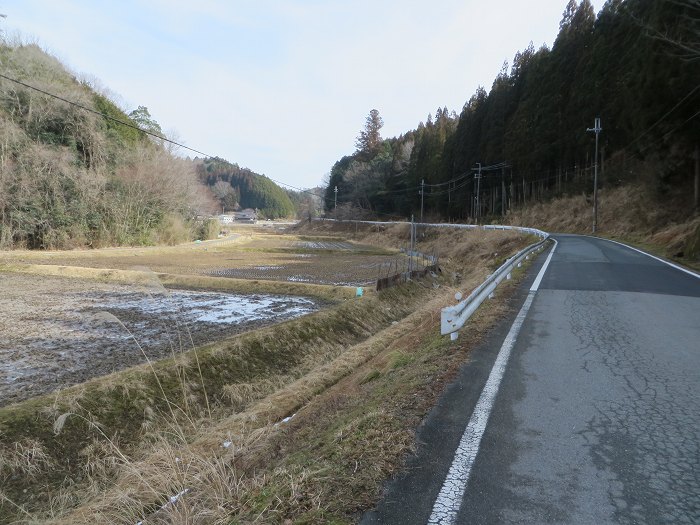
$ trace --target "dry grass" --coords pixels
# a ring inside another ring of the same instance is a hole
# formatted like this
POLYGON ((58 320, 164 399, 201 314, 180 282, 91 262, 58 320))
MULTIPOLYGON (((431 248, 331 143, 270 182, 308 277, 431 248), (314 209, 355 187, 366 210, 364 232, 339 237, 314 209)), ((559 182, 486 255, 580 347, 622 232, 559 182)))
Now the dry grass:
POLYGON ((0 271, 16 272, 25 274, 48 275, 97 280, 103 282, 113 282, 127 284, 134 286, 159 287, 166 286, 177 288, 201 289, 227 291, 239 293, 267 293, 314 297, 331 301, 336 301, 354 297, 357 288, 353 286, 337 286, 303 283, 237 279, 196 275, 183 275, 156 273, 149 270, 136 270, 104 269, 79 266, 47 265, 15 263, 0 264, 0 271))
MULTIPOLYGON (((598 235, 622 240, 696 268, 700 268, 700 217, 688 210, 687 205, 681 206, 672 198, 661 199, 640 185, 607 188, 599 193, 598 235)), ((535 227, 552 232, 590 234, 592 226, 592 202, 585 194, 554 199, 547 202, 530 204, 525 208, 515 210, 508 215, 508 224, 535 227)))
MULTIPOLYGON (((466 239, 450 234, 443 238, 444 263, 452 269, 447 278, 424 281, 345 303, 314 315, 214 345, 200 352, 205 385, 211 390, 212 418, 202 417, 201 410, 188 415, 184 404, 189 395, 192 409, 203 405, 197 375, 165 374, 172 367, 191 365, 191 358, 154 364, 153 372, 145 367, 67 390, 50 403, 33 401, 14 414, 26 425, 25 431, 55 442, 81 435, 73 460, 79 468, 52 490, 46 503, 22 501, 35 509, 30 518, 8 504, 0 508, 22 522, 85 523, 134 523, 147 517, 147 523, 346 523, 375 500, 384 479, 397 469, 413 446, 414 430, 470 349, 505 310, 504 302, 489 302, 470 322, 470 336, 453 344, 438 335, 439 308, 451 302, 455 289, 468 292, 480 283, 485 273, 529 239, 492 232, 478 232, 466 239), (248 371, 235 379, 222 380, 217 373, 233 366, 248 371), (117 415, 128 406, 124 414, 137 436, 114 431, 126 422, 117 415), (161 379, 162 390, 153 382, 147 391, 143 390, 149 374, 161 379), (155 398, 172 396, 173 388, 184 390, 164 406, 155 398), (99 412, 104 403, 115 403, 114 411, 99 412), (59 420, 57 437, 50 425, 59 420)), ((441 246, 439 237, 428 235, 420 241, 426 248, 441 246)), ((55 468, 40 463, 40 472, 49 479, 55 468)), ((0 410, 0 428, 12 421, 0 410)), ((515 285, 508 283, 504 295, 515 285)))
MULTIPOLYGON (((434 335, 430 333, 440 309, 450 299, 447 289, 420 310, 348 350, 332 361, 255 403, 244 412, 225 418, 200 433, 196 441, 178 446, 160 441, 144 459, 130 463, 120 470, 115 486, 102 497, 59 519, 55 523, 85 523, 121 521, 138 518, 151 501, 168 501, 166 496, 188 491, 179 504, 158 509, 155 522, 180 523, 185 515, 188 523, 210 523, 214 521, 253 522, 258 515, 263 523, 282 523, 288 519, 323 523, 341 507, 365 505, 376 492, 377 486, 368 495, 366 483, 377 484, 396 468, 404 454, 412 449, 412 426, 417 421, 411 417, 409 428, 397 427, 396 403, 415 398, 409 389, 419 385, 406 382, 408 375, 419 376, 434 387, 435 376, 425 376, 424 365, 431 360, 431 374, 444 374, 444 369, 432 360, 458 361, 440 345, 421 356, 427 338, 434 345, 434 335), (302 430, 305 435, 319 433, 314 439, 324 448, 343 450, 345 455, 337 456, 338 464, 322 457, 317 461, 304 455, 303 461, 284 459, 304 451, 307 438, 295 437, 295 446, 303 450, 286 448, 282 454, 279 445, 293 429, 302 430), (381 368, 381 379, 402 390, 404 399, 362 384, 358 377, 366 377, 366 368, 381 368), (362 473, 362 483, 349 485, 350 490, 340 490, 349 460, 356 478, 362 473), (368 406, 362 392, 371 390, 377 395, 368 406), (296 415, 287 423, 278 423, 292 414, 296 415), (404 373, 412 367, 416 368, 410 375, 404 373)), ((239 385, 246 393, 253 389, 239 385)))
MULTIPOLYGON (((535 240, 515 231, 478 230, 429 228, 417 228, 417 237, 416 250, 425 254, 438 256, 441 267, 459 281, 462 273, 476 273, 479 277, 486 276, 520 248, 535 240)), ((329 235, 334 234, 340 238, 347 236, 360 243, 378 246, 390 245, 395 246, 408 246, 410 241, 410 227, 404 224, 384 225, 351 224, 327 222, 316 222, 311 224, 305 223, 294 229, 296 233, 312 233, 329 235)))

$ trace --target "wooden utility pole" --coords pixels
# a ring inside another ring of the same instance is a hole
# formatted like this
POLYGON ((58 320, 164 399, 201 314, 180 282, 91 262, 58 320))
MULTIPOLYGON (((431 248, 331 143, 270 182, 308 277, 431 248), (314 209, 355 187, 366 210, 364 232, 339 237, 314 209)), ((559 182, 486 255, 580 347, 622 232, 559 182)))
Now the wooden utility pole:
POLYGON ((501 212, 502 216, 505 216, 505 207, 506 195, 505 174, 505 167, 503 167, 502 170, 502 174, 501 195, 501 212))
POLYGON ((594 182, 593 205, 593 220, 592 233, 595 234, 597 230, 597 221, 598 203, 597 199, 598 177, 598 152, 599 134, 602 130, 600 118, 595 118, 594 128, 589 128, 586 130, 595 132, 595 149, 594 172, 594 182))
POLYGON ((480 210, 480 191, 481 169, 481 163, 476 163, 478 166, 478 170, 475 176, 477 182, 476 203, 476 223, 479 224, 480 210))
POLYGON ((700 211, 700 145, 696 144, 695 151, 695 165, 694 188, 694 207, 695 211, 700 211))
POLYGON ((420 191, 421 199, 421 208, 420 221, 423 222, 424 199, 424 194, 425 182, 423 178, 421 181, 421 187, 420 191))

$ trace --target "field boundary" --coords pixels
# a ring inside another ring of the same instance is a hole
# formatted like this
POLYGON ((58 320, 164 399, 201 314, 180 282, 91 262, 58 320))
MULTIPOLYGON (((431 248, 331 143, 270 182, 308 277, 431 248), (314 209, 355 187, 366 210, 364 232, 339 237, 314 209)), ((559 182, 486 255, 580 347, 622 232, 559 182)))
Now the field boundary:
POLYGON ((97 280, 104 282, 151 285, 156 284, 175 287, 179 286, 193 288, 244 293, 268 293, 272 294, 306 296, 332 301, 337 301, 354 297, 356 292, 356 287, 352 286, 276 281, 259 279, 253 280, 211 276, 162 273, 145 270, 126 270, 60 265, 51 265, 16 263, 0 264, 0 271, 40 275, 44 275, 97 280))

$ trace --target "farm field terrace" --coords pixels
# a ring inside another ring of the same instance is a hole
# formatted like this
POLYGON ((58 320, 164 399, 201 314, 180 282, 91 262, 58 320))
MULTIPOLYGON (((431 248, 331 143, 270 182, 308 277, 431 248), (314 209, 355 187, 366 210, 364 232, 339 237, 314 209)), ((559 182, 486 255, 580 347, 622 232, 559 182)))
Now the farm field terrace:
POLYGON ((394 250, 351 242, 336 238, 277 234, 268 230, 248 228, 219 239, 170 247, 145 247, 63 251, 17 251, 0 253, 0 264, 30 264, 128 270, 150 270, 154 272, 185 275, 229 277, 245 279, 355 286, 372 286, 380 274, 403 258, 398 249, 394 250))
MULTIPOLYGON (((48 253, 16 252, 0 254, 0 273, 4 289, 13 289, 0 309, 18 311, 22 293, 34 297, 35 309, 12 319, 1 316, 18 337, 25 335, 14 325, 37 326, 26 330, 28 340, 62 338, 80 354, 95 352, 99 377, 0 407, 0 523, 295 523, 351 523, 379 497, 382 483, 399 468, 413 445, 413 433, 443 387, 505 306, 493 300, 470 322, 469 335, 454 343, 439 335, 439 308, 452 303, 456 291, 468 293, 502 262, 533 239, 511 232, 479 231, 421 231, 418 252, 441 252, 441 271, 381 292, 370 290, 358 298, 354 286, 212 276, 211 269, 236 268, 230 260, 241 256, 247 266, 285 266, 291 255, 310 254, 320 269, 333 276, 334 257, 343 256, 370 264, 400 267, 401 255, 383 247, 405 246, 409 229, 400 225, 384 229, 332 227, 320 224, 296 229, 296 235, 238 234, 214 241, 180 246, 48 253), (146 349, 156 336, 136 327, 133 338, 123 331, 140 316, 167 321, 186 299, 192 303, 188 320, 205 317, 204 330, 184 330, 182 321, 169 321, 170 339, 155 359, 111 373, 109 353, 129 348, 137 360, 139 333, 146 349), (210 320, 221 315, 221 295, 238 293, 251 299, 250 311, 273 295, 285 297, 279 304, 262 306, 293 314, 304 306, 315 310, 311 314, 226 331, 210 320), (96 325, 105 332, 81 349, 77 343, 96 325)), ((70 359, 44 375, 60 374, 71 367, 70 359)), ((506 298, 513 281, 500 292, 506 298)))
POLYGON ((297 237, 249 227, 238 233, 212 241, 172 247, 128 248, 45 252, 25 251, 5 252, 0 255, 0 263, 21 272, 0 271, 0 286, 4 291, 0 301, 0 407, 152 360, 171 357, 200 345, 310 313, 335 302, 323 296, 329 287, 304 288, 303 283, 329 284, 334 286, 372 284, 371 275, 397 257, 388 251, 332 238, 297 237), (232 277, 252 281, 230 290, 231 279, 188 280, 187 275, 232 277), (166 288, 153 270, 180 275, 180 279, 166 288), (99 269, 122 270, 119 280, 111 273, 94 273, 99 269), (68 275, 51 275, 59 271, 68 275))

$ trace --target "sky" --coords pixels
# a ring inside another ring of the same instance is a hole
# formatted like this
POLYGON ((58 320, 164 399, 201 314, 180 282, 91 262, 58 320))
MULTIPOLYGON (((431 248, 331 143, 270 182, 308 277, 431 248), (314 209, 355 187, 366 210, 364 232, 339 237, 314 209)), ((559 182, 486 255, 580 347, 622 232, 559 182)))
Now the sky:
MULTIPOLYGON (((276 0, 0 0, 0 28, 8 37, 38 43, 79 77, 107 90, 111 98, 128 111, 144 105, 170 138, 208 154, 221 157, 293 187, 308 188, 319 185, 337 160, 354 152, 355 141, 370 110, 376 107, 384 121, 382 137, 394 137, 414 128, 443 105, 458 113, 480 84, 489 90, 504 61, 511 63, 514 55, 532 41, 536 48, 554 41, 567 0, 276 0)), ((594 0, 593 5, 598 12, 605 0, 594 0)))

